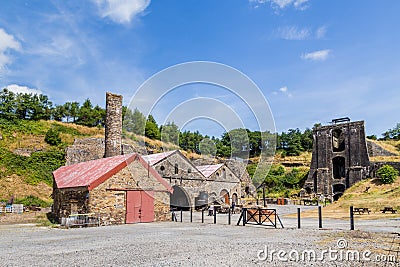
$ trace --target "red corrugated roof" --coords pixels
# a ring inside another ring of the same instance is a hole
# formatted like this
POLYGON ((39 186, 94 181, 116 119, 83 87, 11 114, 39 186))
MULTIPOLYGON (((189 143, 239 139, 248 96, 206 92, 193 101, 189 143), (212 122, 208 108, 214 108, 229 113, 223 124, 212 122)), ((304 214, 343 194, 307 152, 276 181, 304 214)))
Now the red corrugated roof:
POLYGON ((122 155, 84 162, 72 165, 60 167, 60 168, 53 172, 54 179, 58 188, 87 187, 90 191, 124 168, 130 163, 136 159, 138 159, 144 167, 148 168, 153 176, 168 190, 172 193, 172 187, 151 167, 143 159, 139 154, 130 154, 126 155, 122 155))

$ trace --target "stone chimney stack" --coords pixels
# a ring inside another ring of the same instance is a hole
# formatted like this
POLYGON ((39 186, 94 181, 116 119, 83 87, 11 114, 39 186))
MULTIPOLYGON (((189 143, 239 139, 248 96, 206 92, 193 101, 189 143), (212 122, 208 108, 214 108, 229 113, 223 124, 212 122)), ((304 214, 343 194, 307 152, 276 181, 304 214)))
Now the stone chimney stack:
POLYGON ((122 96, 114 94, 107 92, 106 95, 106 111, 105 134, 105 157, 110 157, 120 155, 122 154, 122 136, 121 138, 122 132, 122 96))

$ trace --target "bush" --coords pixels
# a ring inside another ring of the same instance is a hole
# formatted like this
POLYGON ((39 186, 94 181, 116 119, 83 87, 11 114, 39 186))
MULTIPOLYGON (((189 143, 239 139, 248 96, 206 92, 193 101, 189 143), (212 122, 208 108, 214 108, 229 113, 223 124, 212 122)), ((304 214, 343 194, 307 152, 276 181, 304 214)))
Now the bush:
POLYGON ((394 182, 399 174, 399 173, 396 169, 389 165, 385 165, 378 169, 377 173, 377 177, 381 179, 382 183, 386 184, 390 184, 394 182))
POLYGON ((51 128, 46 132, 45 138, 45 142, 51 145, 55 146, 61 144, 61 138, 59 132, 51 128))
POLYGON ((51 204, 35 196, 30 195, 30 196, 25 197, 20 199, 17 199, 13 202, 16 204, 22 204, 25 206, 32 206, 45 207, 49 207, 51 204))

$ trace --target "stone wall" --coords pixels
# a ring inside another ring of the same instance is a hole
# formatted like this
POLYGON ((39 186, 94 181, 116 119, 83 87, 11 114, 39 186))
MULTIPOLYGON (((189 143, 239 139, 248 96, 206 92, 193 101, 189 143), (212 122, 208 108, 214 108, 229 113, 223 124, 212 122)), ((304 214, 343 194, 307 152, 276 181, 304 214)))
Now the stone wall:
POLYGON ((376 177, 376 171, 381 167, 384 165, 388 165, 391 166, 396 169, 400 172, 400 162, 371 162, 370 171, 370 176, 372 177, 376 177))
POLYGON ((66 152, 66 166, 71 165, 92 160, 103 158, 104 156, 105 143, 104 138, 86 138, 82 139, 75 139, 72 146, 67 147, 66 152))
MULTIPOLYGON (((86 187, 70 188, 57 189, 55 185, 54 187, 53 194, 54 203, 53 201, 53 211, 57 218, 67 217, 71 214, 81 213, 87 213, 89 209, 88 203, 89 197, 89 192, 86 187)), ((57 184, 54 181, 54 185, 57 184)))
POLYGON ((393 153, 389 151, 388 151, 374 142, 367 139, 367 141, 366 139, 367 145, 369 157, 386 156, 396 156, 398 155, 393 153))
POLYGON ((117 156, 122 154, 122 147, 121 149, 122 141, 122 96, 114 94, 107 92, 106 95, 106 111, 105 134, 105 157, 117 156))

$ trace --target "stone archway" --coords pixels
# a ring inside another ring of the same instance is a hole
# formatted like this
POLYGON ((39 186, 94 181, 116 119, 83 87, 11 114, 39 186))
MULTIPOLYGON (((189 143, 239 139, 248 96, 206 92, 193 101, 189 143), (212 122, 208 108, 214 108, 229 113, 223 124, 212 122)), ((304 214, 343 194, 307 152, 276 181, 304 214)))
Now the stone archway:
POLYGON ((191 205, 190 204, 190 200, 187 193, 182 187, 175 185, 171 188, 173 188, 173 194, 170 195, 170 206, 171 208, 181 210, 181 209, 186 210, 190 209, 191 205))
POLYGON ((232 204, 234 202, 237 206, 238 203, 238 197, 237 193, 233 193, 232 196, 232 204))

